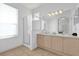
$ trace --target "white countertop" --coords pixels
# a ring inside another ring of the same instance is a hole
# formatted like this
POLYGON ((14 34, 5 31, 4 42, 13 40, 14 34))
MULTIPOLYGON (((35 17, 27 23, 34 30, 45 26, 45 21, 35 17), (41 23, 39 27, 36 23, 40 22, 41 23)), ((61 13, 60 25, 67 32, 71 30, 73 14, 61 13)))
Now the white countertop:
POLYGON ((78 36, 74 36, 65 34, 51 34, 41 33, 37 33, 43 35, 54 36, 65 37, 75 38, 79 38, 79 34, 78 36))

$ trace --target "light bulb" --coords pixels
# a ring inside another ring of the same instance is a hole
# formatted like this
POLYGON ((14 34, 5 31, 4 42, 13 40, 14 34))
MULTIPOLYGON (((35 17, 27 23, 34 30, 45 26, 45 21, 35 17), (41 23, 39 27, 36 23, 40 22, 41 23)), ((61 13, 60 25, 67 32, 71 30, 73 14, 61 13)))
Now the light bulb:
POLYGON ((52 15, 48 13, 48 16, 50 16, 52 15))
POLYGON ((56 10, 55 14, 58 15, 58 12, 56 10))
POLYGON ((56 14, 52 13, 50 13, 54 16, 56 14))
POLYGON ((59 13, 62 14, 64 12, 61 10, 59 10, 59 13))

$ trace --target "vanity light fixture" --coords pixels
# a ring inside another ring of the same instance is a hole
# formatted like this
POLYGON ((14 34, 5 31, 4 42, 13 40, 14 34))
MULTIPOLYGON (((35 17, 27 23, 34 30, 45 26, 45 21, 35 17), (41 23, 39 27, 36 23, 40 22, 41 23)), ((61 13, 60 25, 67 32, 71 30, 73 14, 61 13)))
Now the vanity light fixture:
POLYGON ((57 11, 49 13, 48 12, 48 16, 53 16, 58 15, 63 13, 63 10, 57 10, 57 11))
POLYGON ((48 16, 51 16, 50 12, 49 14, 48 12, 48 16))

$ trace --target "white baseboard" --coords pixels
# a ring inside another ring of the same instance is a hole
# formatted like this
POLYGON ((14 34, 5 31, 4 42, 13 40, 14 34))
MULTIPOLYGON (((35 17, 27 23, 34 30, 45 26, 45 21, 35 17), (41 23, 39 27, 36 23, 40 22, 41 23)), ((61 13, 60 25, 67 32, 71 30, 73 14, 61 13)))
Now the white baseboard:
POLYGON ((31 50, 33 50, 29 45, 25 44, 23 45, 31 50))
POLYGON ((22 44, 15 46, 10 48, 3 51, 0 51, 0 53, 4 53, 5 52, 16 48, 22 46, 22 44))
POLYGON ((33 48, 30 46, 26 44, 24 44, 24 46, 29 48, 31 50, 37 49, 35 48, 37 47, 33 48))

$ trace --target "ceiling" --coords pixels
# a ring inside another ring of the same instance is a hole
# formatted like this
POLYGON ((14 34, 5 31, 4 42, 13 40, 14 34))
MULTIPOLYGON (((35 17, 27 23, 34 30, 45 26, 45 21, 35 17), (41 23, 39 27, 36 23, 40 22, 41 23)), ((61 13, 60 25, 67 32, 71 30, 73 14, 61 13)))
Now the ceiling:
POLYGON ((27 8, 32 9, 34 9, 42 5, 42 3, 22 3, 20 4, 27 8))
POLYGON ((66 8, 64 7, 69 8, 71 8, 75 6, 76 5, 78 4, 76 3, 18 3, 21 5, 29 9, 33 9, 37 8, 41 6, 45 6, 53 8, 57 7, 56 8, 62 7, 66 8))
POLYGON ((8 3, 6 4, 12 5, 18 8, 26 7, 27 8, 32 10, 33 9, 37 8, 41 6, 47 6, 49 9, 49 7, 54 8, 64 7, 65 9, 70 8, 74 7, 76 4, 77 3, 8 3), (67 8, 65 8, 65 7, 66 7, 67 8))
POLYGON ((23 7, 30 9, 31 10, 41 6, 42 5, 44 4, 42 3, 6 3, 4 4, 10 5, 14 7, 19 9, 20 8, 25 8, 23 7))

